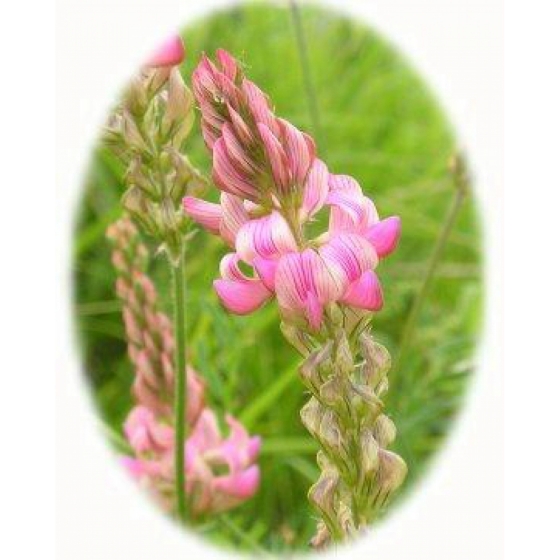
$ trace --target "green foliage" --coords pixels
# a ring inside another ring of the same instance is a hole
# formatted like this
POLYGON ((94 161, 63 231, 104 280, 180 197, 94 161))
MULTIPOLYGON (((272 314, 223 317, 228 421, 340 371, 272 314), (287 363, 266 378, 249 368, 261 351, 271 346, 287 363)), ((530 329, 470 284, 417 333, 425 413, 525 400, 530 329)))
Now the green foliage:
MULTIPOLYGON (((316 8, 304 7, 302 15, 324 137, 319 153, 333 172, 353 175, 374 199, 381 215, 400 214, 403 222, 403 237, 399 250, 379 267, 387 304, 375 320, 376 336, 395 356, 406 319, 425 274, 427 264, 455 193, 446 165, 455 148, 453 135, 437 104, 407 63, 379 36, 353 22, 316 8)), ((305 398, 296 374, 297 358, 279 333, 277 312, 273 304, 248 317, 231 317, 221 309, 211 287, 224 246, 221 241, 199 231, 191 242, 187 266, 188 296, 187 306, 188 340, 193 365, 207 379, 210 404, 220 411, 230 411, 263 437, 262 484, 258 495, 242 507, 204 523, 198 530, 220 544, 253 551, 305 549, 316 524, 305 496, 318 471, 314 462, 315 444, 300 425, 299 412, 305 398)), ((422 309, 411 341, 398 370, 389 373, 393 386, 386 408, 400 430, 395 447, 411 468, 405 490, 412 487, 444 440, 460 405, 468 378, 475 367, 474 356, 481 306, 480 236, 473 202, 468 199, 462 208, 422 309)), ((85 369, 104 423, 111 433, 118 434, 131 403, 130 391, 133 373, 128 362, 108 245, 104 236, 105 227, 120 214, 121 168, 105 150, 99 146, 93 155, 78 216, 75 241, 75 282, 76 326, 83 351, 85 369)), ((182 70, 187 81, 201 53, 225 47, 243 61, 251 78, 271 96, 278 114, 312 133, 299 57, 289 10, 252 3, 236 7, 198 23, 183 32, 189 56, 182 70)), ((163 257, 153 261, 151 273, 169 312, 171 284, 163 257)), ((188 156, 207 173, 210 161, 195 125, 188 156)))

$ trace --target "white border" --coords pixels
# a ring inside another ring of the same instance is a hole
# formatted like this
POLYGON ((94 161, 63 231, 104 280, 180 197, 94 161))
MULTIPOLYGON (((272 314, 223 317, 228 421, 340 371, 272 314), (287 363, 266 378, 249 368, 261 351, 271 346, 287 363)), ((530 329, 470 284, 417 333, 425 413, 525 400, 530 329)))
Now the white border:
MULTIPOLYGON (((337 556, 352 554, 400 559, 492 560, 501 558, 502 468, 501 342, 499 333, 501 266, 502 125, 501 10, 500 2, 425 0, 344 1, 323 2, 368 21, 400 47, 440 96, 468 149, 477 176, 478 194, 484 211, 489 261, 487 330, 482 350, 483 364, 462 419, 434 470, 396 515, 370 539, 363 540, 351 549, 338 551, 337 556)), ((78 373, 78 365, 70 334, 67 275, 58 303, 59 326, 65 334, 57 359, 58 557, 62 560, 108 560, 198 557, 221 557, 221 553, 179 533, 144 501, 116 467, 94 425, 93 414, 78 373)), ((58 72, 57 196, 64 213, 57 224, 59 247, 63 256, 62 271, 68 270, 71 215, 89 148, 104 115, 121 84, 151 46, 176 27, 224 2, 207 0, 189 4, 183 0, 138 1, 59 0, 60 14, 57 42, 58 72)))

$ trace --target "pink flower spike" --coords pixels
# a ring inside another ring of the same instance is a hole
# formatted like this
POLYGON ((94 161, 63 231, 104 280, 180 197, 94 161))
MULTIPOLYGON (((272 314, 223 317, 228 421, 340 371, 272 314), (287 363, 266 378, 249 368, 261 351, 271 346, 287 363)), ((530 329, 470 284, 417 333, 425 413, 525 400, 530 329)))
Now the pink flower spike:
POLYGON ((321 160, 315 159, 307 177, 305 185, 301 213, 301 219, 305 220, 317 213, 323 206, 327 198, 329 190, 329 174, 327 166, 321 160))
POLYGON ((203 227, 208 231, 216 235, 220 235, 220 225, 222 217, 222 210, 219 204, 212 203, 189 196, 183 197, 183 208, 186 214, 192 218, 197 223, 203 227))
POLYGON ((341 301, 351 306, 373 311, 379 311, 383 305, 383 294, 380 282, 374 271, 366 271, 361 277, 350 285, 346 291, 341 301))
POLYGON ((370 227, 364 235, 368 239, 375 249, 379 258, 383 258, 391 253, 395 250, 400 238, 401 230, 401 219, 396 216, 392 216, 381 221, 370 227))
POLYGON ((146 66, 154 68, 159 68, 175 66, 180 64, 185 59, 185 49, 183 41, 179 35, 175 35, 170 37, 164 42, 159 47, 146 62, 146 66))
POLYGON ((265 287, 263 283, 257 280, 242 282, 238 281, 218 279, 214 281, 214 287, 221 301, 225 308, 235 314, 242 315, 248 314, 256 310, 268 300, 271 296, 270 291, 265 287))

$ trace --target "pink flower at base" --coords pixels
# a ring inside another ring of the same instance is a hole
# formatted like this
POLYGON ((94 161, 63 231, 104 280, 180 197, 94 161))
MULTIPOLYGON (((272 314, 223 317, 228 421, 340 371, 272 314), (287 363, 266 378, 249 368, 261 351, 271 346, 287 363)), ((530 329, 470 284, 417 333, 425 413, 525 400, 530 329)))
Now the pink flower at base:
POLYGON ((175 35, 166 39, 152 54, 145 63, 146 66, 153 68, 162 68, 176 66, 182 63, 185 57, 185 49, 183 41, 179 35, 175 35))
POLYGON ((206 409, 201 415, 186 445, 185 456, 187 483, 187 491, 192 497, 193 514, 198 515, 211 512, 216 513, 231 509, 256 494, 260 481, 260 469, 255 463, 259 453, 261 442, 258 436, 250 437, 244 427, 230 415, 225 418, 230 428, 230 435, 225 439, 221 436, 215 415, 210 409, 206 409), (226 469, 226 474, 215 474, 226 469))

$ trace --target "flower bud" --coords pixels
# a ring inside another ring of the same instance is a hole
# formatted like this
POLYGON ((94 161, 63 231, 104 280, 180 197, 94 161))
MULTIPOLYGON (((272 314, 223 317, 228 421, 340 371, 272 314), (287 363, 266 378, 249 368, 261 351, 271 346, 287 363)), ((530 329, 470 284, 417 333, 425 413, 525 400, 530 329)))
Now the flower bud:
POLYGON ((320 386, 322 380, 320 373, 321 366, 330 358, 333 343, 330 340, 326 345, 313 351, 300 366, 299 371, 301 377, 304 383, 309 387, 316 389, 320 386))
POLYGON ((181 145, 188 135, 192 127, 194 120, 194 99, 190 90, 185 84, 178 68, 173 68, 170 74, 168 85, 168 95, 166 107, 162 122, 164 135, 171 134, 173 137, 173 143, 177 148, 181 145))
POLYGON ((325 447, 333 451, 337 455, 341 455, 343 451, 343 442, 340 424, 335 412, 329 409, 322 416, 319 427, 319 438, 325 447))
POLYGON ((383 402, 380 400, 371 387, 355 383, 351 385, 352 393, 351 402, 358 418, 361 418, 365 425, 372 425, 379 415, 383 410, 384 406, 383 402))
POLYGON ((322 400, 327 404, 336 408, 343 400, 344 396, 344 386, 343 381, 339 376, 333 375, 324 383, 320 386, 320 395, 322 400))
POLYGON ((379 450, 379 475, 380 493, 386 497, 400 486, 406 477, 408 469, 406 464, 400 456, 390 451, 384 450, 379 450))
POLYGON ((363 332, 360 336, 360 345, 362 355, 366 362, 363 370, 364 376, 364 381, 371 387, 375 389, 382 383, 391 366, 391 358, 387 349, 374 341, 370 334, 363 332))
POLYGON ((290 344, 303 356, 307 356, 309 353, 309 348, 307 338, 304 332, 300 329, 291 323, 287 323, 282 321, 280 325, 281 330, 283 335, 290 344))
POLYGON ((308 431, 315 437, 316 437, 319 431, 322 413, 322 408, 319 402, 315 397, 312 397, 303 407, 300 412, 300 415, 302 422, 308 431))
POLYGON ((376 420, 372 428, 374 436, 377 441, 382 448, 385 448, 391 444, 395 439, 397 431, 395 425, 391 419, 383 413, 376 420))
POLYGON ((354 360, 347 336, 343 329, 339 329, 337 336, 336 343, 335 364, 338 371, 343 375, 349 375, 354 370, 354 360))
POLYGON ((335 498, 338 482, 338 476, 335 471, 329 471, 323 471, 319 479, 310 489, 308 495, 309 501, 319 510, 325 515, 330 518, 335 518, 336 514, 334 508, 335 498))
POLYGON ((373 430, 369 429, 364 429, 360 435, 360 447, 361 463, 362 469, 366 476, 372 476, 377 472, 379 465, 379 445, 374 436, 373 430))

